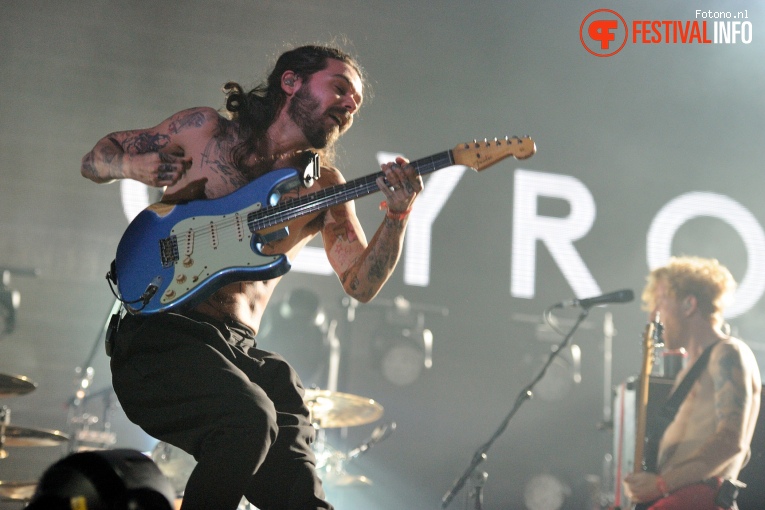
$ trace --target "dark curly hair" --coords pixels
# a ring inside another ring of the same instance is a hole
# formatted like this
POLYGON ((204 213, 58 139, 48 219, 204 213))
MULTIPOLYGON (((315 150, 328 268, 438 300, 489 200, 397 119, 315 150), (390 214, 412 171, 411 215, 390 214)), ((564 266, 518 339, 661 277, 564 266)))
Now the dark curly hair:
MULTIPOLYGON (((248 168, 247 161, 253 154, 257 155, 261 149, 260 144, 267 130, 275 120, 278 113, 286 101, 286 95, 281 87, 281 78, 284 72, 291 70, 299 77, 306 80, 315 73, 326 68, 330 59, 341 61, 352 67, 356 71, 363 83, 364 79, 361 67, 351 55, 337 48, 317 45, 307 45, 295 48, 282 54, 265 82, 246 92, 239 83, 229 82, 225 84, 223 90, 226 96, 225 107, 232 120, 238 121, 238 131, 240 142, 232 151, 232 161, 237 168, 244 169, 248 168)), ((330 164, 331 154, 326 150, 321 152, 323 160, 330 164)))

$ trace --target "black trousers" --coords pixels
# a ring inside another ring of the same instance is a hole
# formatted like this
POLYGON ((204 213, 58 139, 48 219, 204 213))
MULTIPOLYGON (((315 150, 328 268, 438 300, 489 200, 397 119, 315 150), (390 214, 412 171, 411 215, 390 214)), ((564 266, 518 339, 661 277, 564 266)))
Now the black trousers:
POLYGON ((303 397, 304 391, 298 375, 280 355, 256 349, 253 332, 237 322, 224 323, 200 314, 186 316, 168 313, 145 316, 125 316, 116 337, 111 363, 114 390, 128 418, 154 437, 182 449, 194 456, 198 463, 187 484, 183 499, 183 510, 235 510, 243 495, 261 510, 300 510, 331 509, 315 471, 315 457, 310 445, 315 435, 303 397))

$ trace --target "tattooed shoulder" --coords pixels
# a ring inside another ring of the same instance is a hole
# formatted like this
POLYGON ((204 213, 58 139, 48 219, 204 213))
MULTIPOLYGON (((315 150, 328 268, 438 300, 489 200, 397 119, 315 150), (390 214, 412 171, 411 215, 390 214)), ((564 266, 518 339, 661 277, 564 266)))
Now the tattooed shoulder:
POLYGON ((209 114, 205 108, 192 108, 180 112, 172 116, 170 122, 168 129, 170 133, 175 134, 179 133, 184 130, 191 128, 198 128, 203 126, 209 119, 209 114))
POLYGON ((712 355, 711 363, 715 366, 718 377, 719 384, 729 381, 742 366, 741 356, 737 349, 728 344, 716 345, 717 352, 712 355))

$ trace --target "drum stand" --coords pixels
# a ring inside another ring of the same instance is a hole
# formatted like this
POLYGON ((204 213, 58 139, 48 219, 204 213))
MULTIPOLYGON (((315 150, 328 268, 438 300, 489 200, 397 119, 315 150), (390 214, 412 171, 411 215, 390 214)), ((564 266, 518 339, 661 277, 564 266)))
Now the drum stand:
POLYGON ((473 510, 483 510, 483 487, 488 477, 488 473, 475 471, 472 475, 471 480, 472 487, 468 494, 468 498, 473 500, 473 510))
POLYGON ((121 304, 120 300, 115 300, 106 319, 103 330, 97 336, 86 361, 76 369, 77 376, 81 377, 79 385, 74 395, 68 403, 69 447, 69 452, 73 453, 85 450, 108 448, 116 443, 116 436, 111 430, 110 418, 115 408, 116 404, 112 389, 109 387, 92 394, 88 394, 93 380, 94 374, 93 362, 109 328, 111 317, 120 311, 121 304), (87 401, 98 396, 104 397, 104 409, 102 419, 85 412, 84 405, 87 401), (90 428, 100 421, 103 423, 99 431, 90 428))

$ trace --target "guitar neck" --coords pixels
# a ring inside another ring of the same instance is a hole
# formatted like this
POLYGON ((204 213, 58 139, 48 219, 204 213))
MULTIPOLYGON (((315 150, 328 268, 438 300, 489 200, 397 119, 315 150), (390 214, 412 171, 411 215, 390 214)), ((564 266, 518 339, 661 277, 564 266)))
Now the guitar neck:
MULTIPOLYGON (((252 231, 257 231, 295 219, 304 215, 324 210, 336 205, 350 201, 380 191, 376 181, 379 177, 383 176, 383 172, 377 172, 345 183, 324 188, 314 193, 284 202, 275 206, 248 214, 248 224, 252 231)), ((425 175, 455 164, 452 151, 448 150, 437 154, 416 160, 411 163, 419 175, 425 175)))
POLYGON ((646 457, 646 444, 648 428, 648 418, 647 411, 649 398, 650 378, 653 366, 653 358, 656 346, 660 346, 662 342, 661 336, 663 327, 657 314, 655 320, 646 326, 643 342, 643 357, 636 396, 637 397, 636 408, 635 448, 634 463, 634 472, 640 472, 646 469, 651 470, 656 469, 646 457))
POLYGON ((635 442, 634 463, 634 472, 643 472, 645 457, 644 451, 647 427, 647 412, 649 384, 649 375, 643 372, 640 377, 636 395, 637 395, 635 442))

